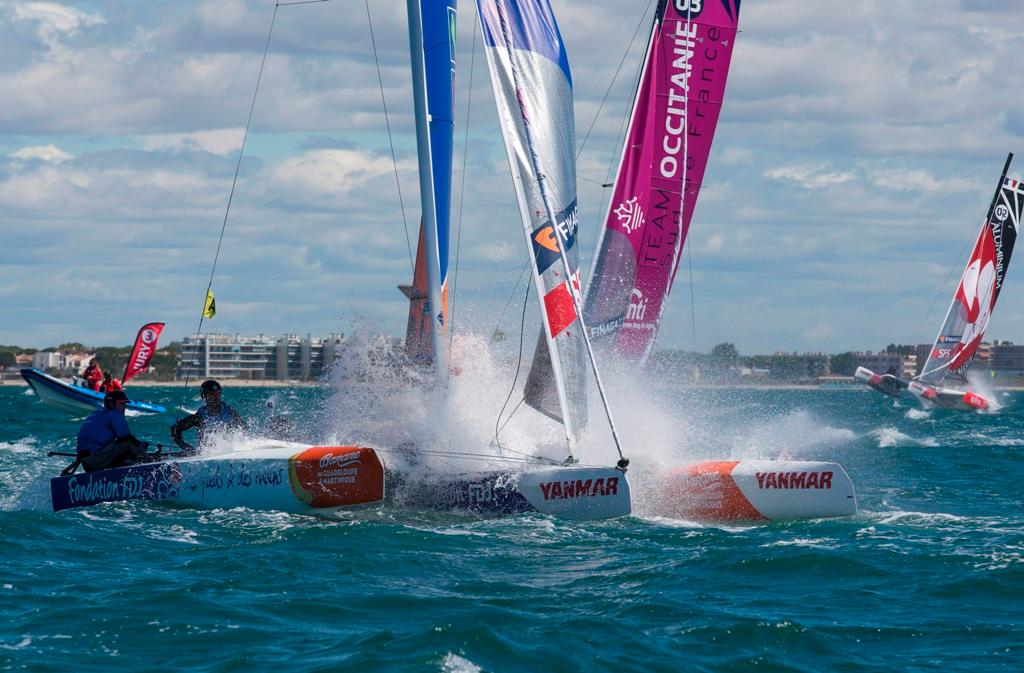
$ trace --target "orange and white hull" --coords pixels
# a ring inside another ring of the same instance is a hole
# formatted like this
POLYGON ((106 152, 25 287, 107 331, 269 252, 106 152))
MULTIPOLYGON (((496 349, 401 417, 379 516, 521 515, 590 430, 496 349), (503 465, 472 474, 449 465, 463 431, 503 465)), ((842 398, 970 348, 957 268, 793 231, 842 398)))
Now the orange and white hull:
POLYGON ((374 449, 354 446, 304 447, 283 445, 205 456, 168 460, 57 477, 50 481, 53 511, 94 505, 104 502, 143 500, 166 502, 197 508, 230 508, 237 507, 302 513, 314 510, 346 508, 381 501, 385 495, 384 467, 374 449))
POLYGON ((654 509, 656 515, 699 521, 729 522, 752 521, 786 521, 850 516, 858 511, 852 482, 842 466, 835 463, 803 461, 739 460, 702 462, 673 470, 663 477, 654 509))

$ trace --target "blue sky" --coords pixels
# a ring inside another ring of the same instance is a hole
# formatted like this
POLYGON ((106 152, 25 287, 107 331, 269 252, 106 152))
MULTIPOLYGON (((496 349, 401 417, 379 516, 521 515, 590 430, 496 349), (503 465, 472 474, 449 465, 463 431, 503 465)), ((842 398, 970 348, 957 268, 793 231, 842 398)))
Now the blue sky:
MULTIPOLYGON (((876 350, 891 342, 925 342, 934 337, 1008 151, 1024 152, 1024 86, 1019 82, 1024 41, 1024 4, 1015 2, 746 0, 721 120, 689 242, 692 273, 685 256, 658 340, 661 347, 709 347, 730 340, 743 352, 876 350)), ((0 342, 40 347, 73 340, 93 344, 127 344, 143 321, 165 320, 170 339, 195 330, 274 3, 219 0, 206 2, 0 2, 0 287, 0 342)), ((407 306, 394 286, 409 281, 410 263, 363 3, 334 1, 280 9, 215 282, 220 314, 207 327, 224 333, 348 332, 359 326, 401 334, 407 306)), ((455 327, 487 333, 494 329, 526 254, 479 38, 470 81, 475 9, 460 1, 454 213, 463 212, 455 327), (465 197, 460 196, 466 101, 470 101, 465 197)), ((553 1, 573 67, 578 143, 589 127, 645 10, 648 0, 553 1)), ((414 245, 419 211, 404 1, 370 0, 407 219, 414 245)), ((608 194, 601 187, 614 160, 644 37, 632 46, 578 162, 584 268, 608 194)), ((1024 274, 1012 265, 988 336, 1024 343, 1024 274)), ((501 323, 506 331, 519 328, 511 309, 501 323)))

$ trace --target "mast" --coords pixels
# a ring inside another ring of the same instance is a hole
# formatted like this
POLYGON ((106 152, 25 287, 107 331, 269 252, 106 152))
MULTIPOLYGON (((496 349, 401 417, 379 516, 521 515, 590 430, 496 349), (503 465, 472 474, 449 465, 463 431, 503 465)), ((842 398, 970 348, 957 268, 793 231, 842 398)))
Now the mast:
MULTIPOLYGON (((454 69, 454 32, 455 0, 407 0, 414 105, 416 125, 419 177, 422 209, 421 238, 426 274, 427 296, 433 360, 436 378, 441 381, 447 381, 448 359, 446 334, 447 302, 448 213, 450 198, 451 147, 452 129, 451 90, 449 90, 447 111, 432 110, 428 96, 428 68, 424 34, 424 4, 431 13, 430 20, 437 21, 437 9, 444 9, 445 30, 449 40, 448 51, 451 75, 447 82, 453 89, 454 69), (434 139, 447 139, 447 147, 434 147, 434 139), (448 189, 437 189, 439 178, 448 189), (447 126, 436 133, 431 133, 436 126, 447 126), (443 165, 439 167, 434 162, 441 158, 443 165)), ((435 69, 443 65, 435 59, 430 65, 435 69)), ((410 300, 414 302, 423 298, 410 294, 410 300)))

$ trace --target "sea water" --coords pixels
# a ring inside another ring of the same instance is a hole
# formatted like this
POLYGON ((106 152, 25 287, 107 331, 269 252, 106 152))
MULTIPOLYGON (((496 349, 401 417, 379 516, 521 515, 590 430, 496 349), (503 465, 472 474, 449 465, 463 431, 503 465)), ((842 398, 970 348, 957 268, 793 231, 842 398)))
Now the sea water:
MULTIPOLYGON (((861 511, 853 518, 778 524, 720 526, 636 515, 610 521, 574 522, 533 514, 488 520, 464 514, 371 509, 323 517, 235 509, 202 511, 135 501, 55 514, 49 510, 48 481, 68 460, 46 457, 47 450, 71 450, 80 419, 42 405, 21 386, 0 386, 0 669, 43 671, 322 671, 345 670, 424 671, 1020 671, 1024 664, 1024 394, 1001 394, 1002 412, 990 415, 919 410, 911 398, 896 402, 867 390, 695 389, 664 381, 644 400, 629 398, 619 421, 636 480, 652 463, 735 457, 829 460, 843 464, 856 485, 861 511)), ((269 413, 289 414, 310 440, 344 441, 343 435, 408 425, 346 405, 328 388, 226 388, 224 395, 259 431, 269 413)), ((199 406, 194 388, 130 388, 129 393, 172 408, 166 415, 129 418, 138 436, 165 442, 177 407, 199 406)), ((463 398, 464 413, 483 415, 479 440, 486 441, 501 401, 475 412, 463 398)), ((507 428, 513 447, 524 431, 507 428)))

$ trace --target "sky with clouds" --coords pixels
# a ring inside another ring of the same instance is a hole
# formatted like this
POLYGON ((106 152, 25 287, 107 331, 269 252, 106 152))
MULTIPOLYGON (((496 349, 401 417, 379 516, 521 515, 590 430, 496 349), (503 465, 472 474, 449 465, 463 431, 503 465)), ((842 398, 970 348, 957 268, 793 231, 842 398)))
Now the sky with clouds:
MULTIPOLYGON (((929 342, 938 328, 1008 151, 1024 152, 1024 3, 1007 0, 744 0, 726 99, 683 264, 663 321, 659 346, 706 349, 726 340, 744 352, 878 350, 889 342, 929 342)), ((271 1, 23 2, 0 2, 0 343, 40 347, 73 340, 93 344, 127 344, 143 321, 164 320, 171 339, 195 331, 274 6, 271 1)), ((359 327, 402 334, 407 304, 395 286, 410 279, 410 261, 403 218, 414 241, 419 209, 405 2, 369 0, 389 117, 385 121, 365 6, 359 0, 334 0, 279 9, 214 285, 220 310, 208 329, 249 334, 348 332, 359 327), (393 128, 401 202, 385 123, 393 128)), ((454 324, 478 332, 518 330, 517 310, 503 311, 527 256, 471 2, 460 1, 454 214, 461 222, 454 324)), ((593 123, 578 166, 583 264, 585 269, 609 191, 601 188, 615 159, 650 16, 649 0, 552 0, 573 68, 578 144, 593 123)), ((1012 267, 988 335, 1024 343, 1024 272, 1012 267)))

